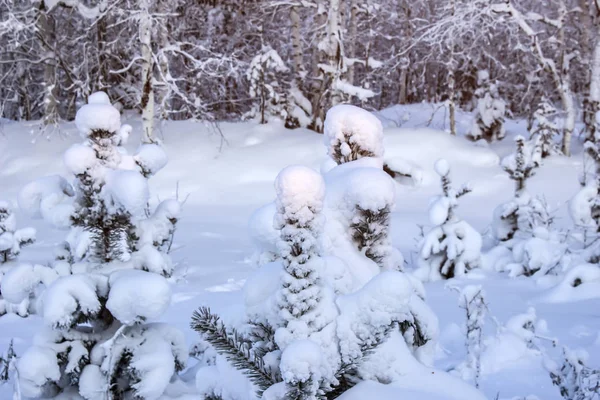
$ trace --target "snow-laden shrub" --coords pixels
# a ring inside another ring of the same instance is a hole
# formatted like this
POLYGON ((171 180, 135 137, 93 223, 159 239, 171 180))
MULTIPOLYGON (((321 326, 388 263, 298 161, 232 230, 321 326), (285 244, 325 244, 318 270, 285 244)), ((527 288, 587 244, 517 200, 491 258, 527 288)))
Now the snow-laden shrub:
POLYGON ((504 122, 506 110, 506 103, 500 96, 496 83, 491 80, 487 70, 482 70, 478 72, 478 89, 474 92, 477 102, 473 124, 468 136, 474 140, 484 139, 489 142, 497 140, 502 140, 505 136, 504 122))
POLYGON ((562 397, 566 400, 594 400, 600 398, 600 370, 591 368, 585 364, 589 356, 585 351, 581 350, 575 351, 563 346, 562 357, 562 362, 558 363, 550 359, 546 359, 545 366, 549 373, 553 383, 559 390, 562 397))
POLYGON ((495 239, 499 242, 498 246, 508 249, 512 255, 500 263, 496 263, 495 268, 499 271, 508 271, 511 277, 523 275, 528 276, 538 276, 558 273, 564 268, 566 260, 565 255, 567 248, 559 233, 554 231, 551 226, 552 220, 548 206, 544 200, 530 195, 527 190, 527 181, 535 174, 535 170, 541 165, 542 153, 542 148, 534 143, 527 143, 523 137, 519 136, 516 140, 516 152, 508 156, 502 160, 502 166, 509 176, 515 183, 515 190, 513 199, 495 208, 492 226, 492 233, 495 239))
POLYGON ((7 273, 18 266, 17 260, 22 248, 31 244, 35 241, 36 232, 34 228, 23 228, 17 229, 16 217, 10 204, 4 201, 0 201, 0 316, 10 313, 14 313, 22 317, 28 316, 32 310, 31 309, 29 298, 25 298, 15 304, 8 303, 3 294, 3 290, 10 290, 9 284, 3 282, 7 273))
POLYGON ((506 203, 500 205, 494 212, 494 218, 492 226, 492 233, 497 240, 505 242, 517 237, 529 237, 536 226, 545 227, 549 225, 550 219, 549 212, 546 204, 539 198, 530 196, 527 190, 527 181, 535 175, 535 171, 541 164, 541 149, 526 142, 522 136, 517 136, 516 141, 516 152, 504 158, 501 164, 511 180, 515 181, 515 190, 513 199, 506 203))
POLYGON ((108 392, 114 398, 157 399, 162 395, 174 374, 184 368, 187 356, 183 334, 167 325, 147 323, 161 316, 170 304, 171 290, 166 278, 172 274, 173 268, 168 253, 180 209, 179 203, 174 200, 162 201, 153 211, 148 208, 149 192, 147 180, 166 164, 167 158, 162 148, 154 144, 142 145, 132 157, 122 147, 130 128, 121 126, 119 112, 111 106, 106 95, 96 94, 77 112, 76 123, 84 141, 69 148, 63 156, 64 164, 72 174, 70 182, 60 177, 47 178, 27 185, 19 196, 22 208, 51 222, 70 229, 65 242, 58 250, 56 260, 48 267, 24 265, 11 271, 6 278, 11 288, 8 294, 12 301, 19 301, 42 287, 37 306, 47 329, 36 336, 33 346, 26 351, 18 362, 19 380, 24 395, 31 397, 51 397, 64 393, 77 393, 87 400, 104 399, 108 392))
POLYGON ((480 234, 465 221, 461 220, 456 214, 455 210, 458 205, 458 199, 469 193, 471 189, 466 185, 457 190, 452 187, 450 176, 450 168, 446 160, 441 159, 436 162, 435 169, 441 180, 442 194, 434 198, 430 204, 429 213, 430 221, 434 226, 424 237, 420 245, 420 268, 416 273, 419 278, 425 280, 431 280, 446 279, 463 276, 470 270, 480 266, 482 239, 480 234))
POLYGON ((561 281, 546 294, 543 299, 547 302, 554 303, 571 302, 600 297, 600 269, 597 264, 581 264, 570 268, 565 274, 561 281))

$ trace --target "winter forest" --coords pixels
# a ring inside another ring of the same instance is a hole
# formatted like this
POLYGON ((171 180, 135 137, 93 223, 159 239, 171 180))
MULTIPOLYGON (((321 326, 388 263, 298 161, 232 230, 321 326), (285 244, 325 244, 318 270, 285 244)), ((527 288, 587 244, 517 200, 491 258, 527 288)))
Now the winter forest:
POLYGON ((0 400, 54 399, 63 400, 600 400, 600 0, 0 0, 0 400))

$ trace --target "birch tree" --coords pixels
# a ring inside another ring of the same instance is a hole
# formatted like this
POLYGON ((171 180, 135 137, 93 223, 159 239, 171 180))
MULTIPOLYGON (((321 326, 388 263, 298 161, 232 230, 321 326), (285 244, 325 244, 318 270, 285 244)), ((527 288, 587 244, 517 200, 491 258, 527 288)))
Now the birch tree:
POLYGON ((494 13, 505 14, 511 17, 513 21, 530 40, 530 51, 536 58, 541 68, 549 74, 561 101, 565 115, 562 130, 563 137, 561 149, 564 155, 570 156, 571 140, 576 120, 576 108, 574 96, 571 89, 570 67, 572 61, 577 55, 575 51, 570 51, 567 45, 566 28, 567 15, 569 11, 564 0, 558 0, 558 17, 554 19, 532 12, 525 15, 515 8, 511 0, 504 0, 504 2, 493 5, 494 13), (558 36, 551 39, 558 41, 560 47, 556 58, 549 57, 543 48, 541 42, 540 31, 533 28, 531 22, 537 22, 557 30, 558 36))

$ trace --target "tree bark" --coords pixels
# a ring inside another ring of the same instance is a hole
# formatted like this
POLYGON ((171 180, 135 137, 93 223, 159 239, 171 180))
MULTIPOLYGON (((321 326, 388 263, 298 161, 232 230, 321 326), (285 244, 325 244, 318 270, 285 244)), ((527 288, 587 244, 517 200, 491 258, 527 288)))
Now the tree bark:
MULTIPOLYGON (((45 126, 57 124, 59 119, 58 110, 56 79, 56 66, 54 53, 52 59, 47 59, 44 64, 44 97, 43 104, 44 108, 42 121, 45 126)), ((39 7, 39 16, 37 22, 37 26, 39 34, 44 42, 41 46, 44 47, 51 46, 54 41, 54 21, 51 15, 47 11, 43 0, 39 7)), ((46 50, 52 52, 55 50, 51 48, 46 50)))
POLYGON ((151 37, 152 22, 150 12, 150 4, 149 0, 139 0, 138 3, 140 12, 139 27, 139 37, 141 46, 142 64, 141 80, 142 82, 142 92, 140 104, 142 109, 142 127, 143 125, 142 140, 143 143, 152 143, 155 141, 154 136, 154 110, 155 106, 154 101, 153 72, 153 63, 151 37))

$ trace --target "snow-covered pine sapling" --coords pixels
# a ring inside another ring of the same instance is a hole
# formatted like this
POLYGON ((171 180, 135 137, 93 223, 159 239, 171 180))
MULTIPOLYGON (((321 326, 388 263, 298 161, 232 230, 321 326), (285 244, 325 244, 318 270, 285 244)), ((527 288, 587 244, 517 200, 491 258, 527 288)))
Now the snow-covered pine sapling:
POLYGON ((555 107, 544 97, 543 97, 533 115, 535 123, 531 132, 531 140, 533 140, 536 146, 540 146, 541 157, 544 158, 554 155, 562 154, 560 147, 555 141, 554 138, 560 136, 560 126, 554 121, 558 113, 555 107))
POLYGON ((339 165, 355 162, 364 159, 365 166, 374 169, 370 171, 357 171, 352 175, 347 176, 347 196, 352 200, 349 222, 350 235, 357 249, 382 268, 401 270, 403 262, 402 256, 391 244, 389 236, 390 219, 395 200, 395 189, 393 181, 387 173, 377 173, 384 170, 383 157, 384 152, 383 141, 383 127, 378 118, 368 111, 349 105, 337 105, 327 112, 324 134, 329 156, 339 165))
POLYGON ((505 136, 504 122, 506 109, 506 104, 500 95, 496 83, 491 80, 487 70, 482 70, 478 72, 478 88, 475 92, 477 103, 475 113, 475 118, 470 132, 468 136, 474 140, 484 139, 489 142, 497 140, 502 140, 505 136))
POLYGON ((460 292, 459 297, 459 306, 465 310, 466 314, 466 319, 465 328, 466 338, 467 358, 465 362, 457 368, 462 375, 463 378, 472 381, 478 388, 481 374, 481 354, 483 349, 482 338, 482 333, 487 311, 487 306, 485 300, 485 293, 481 286, 473 285, 465 286, 460 292))
MULTIPOLYGON (((282 364, 286 355, 287 347, 296 341, 309 339, 325 348, 331 348, 330 353, 337 353, 336 349, 331 345, 337 313, 332 291, 324 285, 320 273, 324 267, 324 261, 321 257, 320 240, 323 229, 324 218, 322 214, 325 192, 325 184, 320 174, 309 168, 301 166, 291 166, 282 170, 276 178, 275 185, 277 195, 275 225, 280 231, 281 237, 278 247, 282 258, 283 270, 277 301, 282 324, 275 332, 275 341, 282 352, 282 364)), ((315 396, 322 379, 332 379, 335 365, 330 365, 330 376, 308 377, 295 374, 293 366, 290 366, 288 373, 284 373, 282 365, 282 375, 290 392, 301 392, 306 396, 315 396), (310 393, 306 392, 315 389, 310 393)), ((317 351, 317 355, 321 358, 321 351, 317 351)))
POLYGON ((26 294, 42 282, 46 287, 37 303, 46 328, 18 361, 19 380, 23 393, 29 397, 52 397, 66 393, 77 393, 86 400, 137 398, 147 400, 160 398, 175 374, 183 369, 187 358, 187 351, 182 333, 167 325, 146 323, 161 316, 170 304, 171 288, 165 277, 172 273, 172 264, 164 249, 179 211, 179 202, 168 200, 160 204, 152 215, 148 209, 149 192, 147 178, 166 165, 166 154, 157 144, 144 144, 133 157, 120 147, 128 130, 121 126, 119 111, 112 106, 106 94, 94 93, 76 115, 76 124, 85 141, 69 148, 64 156, 64 163, 73 176, 73 185, 58 177, 34 182, 24 188, 20 196, 21 207, 55 224, 71 229, 52 268, 24 266, 7 276, 17 283, 12 289, 11 298, 18 298, 18 292, 26 294))
POLYGON ((250 84, 249 93, 251 98, 255 99, 255 103, 246 118, 258 118, 261 124, 267 123, 271 117, 286 119, 286 107, 285 90, 280 85, 281 77, 277 75, 288 72, 288 69, 276 50, 269 47, 263 47, 260 53, 253 58, 247 71, 246 76, 250 84))
POLYGON ((452 187, 450 176, 450 167, 446 160, 442 159, 435 162, 435 169, 441 180, 442 194, 433 199, 429 209, 430 221, 434 226, 425 236, 421 244, 420 257, 421 270, 419 274, 422 279, 426 280, 447 279, 464 275, 470 270, 480 265, 482 239, 480 234, 467 223, 457 216, 455 210, 458 205, 458 199, 471 192, 470 187, 463 185, 458 191, 452 187))
MULTIPOLYGON (((25 228, 17 229, 16 218, 9 203, 4 201, 0 201, 0 285, 1 285, 5 274, 10 270, 17 267, 16 260, 22 248, 33 243, 35 239, 36 232, 34 228, 25 228)), ((25 299, 18 304, 9 304, 4 297, 2 293, 2 287, 0 286, 0 316, 9 312, 13 312, 22 317, 28 316, 30 312, 29 299, 25 299)))
POLYGON ((2 264, 3 264, 16 259, 22 248, 33 243, 35 240, 35 236, 36 232, 34 228, 25 228, 17 229, 16 218, 9 203, 5 201, 0 201, 0 269, 2 264))
POLYGON ((549 373, 552 380, 553 384, 559 388, 561 396, 566 400, 596 400, 600 398, 600 371, 589 367, 585 363, 588 356, 585 351, 575 351, 563 346, 562 357, 562 362, 560 365, 552 360, 546 360, 545 366, 549 373))
POLYGON ((516 152, 504 158, 501 165, 515 183, 514 199, 497 207, 494 213, 494 218, 492 229, 494 237, 501 242, 505 242, 519 236, 530 237, 536 227, 548 227, 551 221, 547 206, 544 201, 536 197, 531 197, 527 191, 527 181, 535 175, 535 171, 541 164, 541 148, 525 141, 521 135, 516 138, 516 152))

